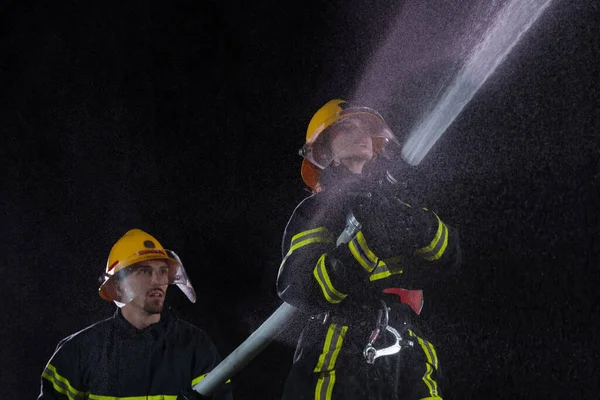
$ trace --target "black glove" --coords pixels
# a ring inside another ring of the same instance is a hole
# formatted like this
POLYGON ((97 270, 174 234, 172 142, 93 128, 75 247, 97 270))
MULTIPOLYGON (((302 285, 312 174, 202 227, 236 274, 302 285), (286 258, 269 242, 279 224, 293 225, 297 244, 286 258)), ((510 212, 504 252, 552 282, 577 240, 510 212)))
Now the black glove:
POLYGON ((396 256, 403 254, 411 254, 416 249, 423 226, 419 211, 415 210, 391 196, 387 196, 380 191, 374 191, 367 195, 355 196, 350 207, 356 219, 361 223, 363 235, 374 253, 381 258, 396 256))

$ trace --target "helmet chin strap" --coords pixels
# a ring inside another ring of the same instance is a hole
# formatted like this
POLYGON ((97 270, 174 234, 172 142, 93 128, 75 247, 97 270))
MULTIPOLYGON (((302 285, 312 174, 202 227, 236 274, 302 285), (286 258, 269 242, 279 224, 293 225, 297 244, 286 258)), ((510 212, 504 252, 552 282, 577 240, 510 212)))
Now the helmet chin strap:
POLYGON ((112 301, 120 308, 122 308, 127 304, 119 302, 115 300, 112 301))

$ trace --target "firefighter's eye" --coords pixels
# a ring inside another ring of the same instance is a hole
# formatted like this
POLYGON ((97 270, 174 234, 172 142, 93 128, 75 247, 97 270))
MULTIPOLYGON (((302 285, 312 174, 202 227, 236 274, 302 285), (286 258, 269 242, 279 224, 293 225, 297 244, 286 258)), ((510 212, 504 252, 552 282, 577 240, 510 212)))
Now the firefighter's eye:
POLYGON ((160 268, 160 274, 163 276, 169 275, 168 274, 169 271, 168 268, 162 268, 161 270, 160 268))
POLYGON ((139 273, 144 275, 151 276, 152 274, 152 270, 149 268, 140 268, 138 271, 139 273))

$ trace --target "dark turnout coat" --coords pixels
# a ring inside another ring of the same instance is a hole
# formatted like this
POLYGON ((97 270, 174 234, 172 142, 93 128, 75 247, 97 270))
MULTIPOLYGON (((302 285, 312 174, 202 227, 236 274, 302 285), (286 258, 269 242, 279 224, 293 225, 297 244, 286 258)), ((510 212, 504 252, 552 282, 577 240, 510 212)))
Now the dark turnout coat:
POLYGON ((371 228, 370 236, 361 230, 346 244, 336 245, 336 240, 345 228, 349 211, 357 210, 356 189, 360 188, 358 195, 364 197, 365 191, 380 190, 378 186, 366 184, 358 178, 343 180, 344 186, 328 185, 326 189, 303 200, 296 208, 287 225, 283 240, 283 257, 278 276, 277 284, 280 297, 311 316, 299 342, 293 365, 284 390, 284 399, 307 399, 396 398, 417 399, 442 397, 437 378, 441 372, 435 348, 418 334, 412 323, 413 318, 419 313, 423 286, 452 272, 461 263, 457 232, 432 211, 409 203, 388 191, 384 194, 399 211, 387 216, 379 216, 363 211, 359 219, 379 218, 380 229, 371 228), (391 308, 389 325, 398 330, 409 345, 395 355, 378 358, 373 365, 366 363, 363 350, 376 323, 382 299, 391 308), (404 288, 402 298, 386 293, 392 288, 404 288), (406 246, 395 246, 394 240, 404 241, 406 246), (406 218, 409 222, 393 219, 406 218))
MULTIPOLYGON (((114 316, 93 325, 62 340, 42 373, 42 382, 39 400, 60 399, 165 399, 173 400, 196 384, 221 361, 217 349, 204 331, 178 318, 169 310, 164 311, 159 322, 141 330, 134 327, 117 310, 114 316)), ((230 385, 226 385, 213 398, 220 399, 232 399, 230 385)))

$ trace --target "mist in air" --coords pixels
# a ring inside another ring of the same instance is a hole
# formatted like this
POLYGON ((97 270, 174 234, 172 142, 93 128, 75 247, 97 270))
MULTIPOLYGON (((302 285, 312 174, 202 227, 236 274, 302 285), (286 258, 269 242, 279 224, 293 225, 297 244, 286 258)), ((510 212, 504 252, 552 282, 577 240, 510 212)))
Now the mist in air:
POLYGON ((463 109, 516 45, 526 38, 528 30, 550 5, 551 0, 520 0, 488 1, 478 0, 465 5, 457 1, 430 2, 408 1, 392 26, 385 40, 374 55, 357 86, 353 100, 380 110, 403 144, 402 158, 411 165, 418 165, 463 109))

